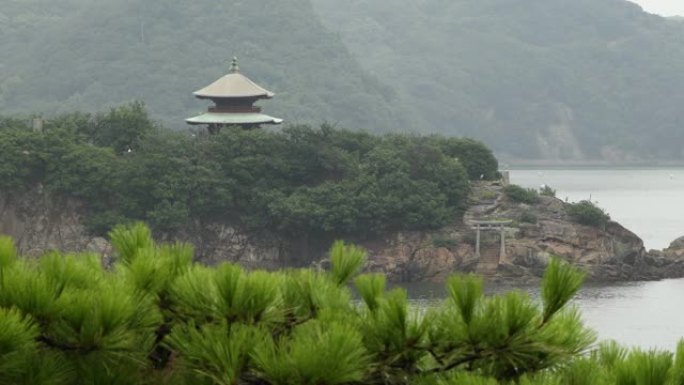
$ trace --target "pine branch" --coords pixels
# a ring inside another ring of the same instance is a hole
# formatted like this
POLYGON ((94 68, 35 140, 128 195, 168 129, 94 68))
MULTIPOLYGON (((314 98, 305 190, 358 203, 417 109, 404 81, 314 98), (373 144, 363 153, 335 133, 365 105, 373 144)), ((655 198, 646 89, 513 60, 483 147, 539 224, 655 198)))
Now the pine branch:
POLYGON ((430 374, 446 372, 455 368, 463 364, 469 363, 481 358, 481 356, 477 355, 471 355, 464 357, 451 363, 446 366, 436 368, 425 371, 421 371, 421 374, 430 374))
POLYGON ((81 346, 62 343, 56 341, 46 336, 42 335, 37 338, 37 341, 42 343, 49 347, 66 352, 76 352, 80 354, 86 355, 98 350, 98 346, 91 346, 86 348, 81 346))

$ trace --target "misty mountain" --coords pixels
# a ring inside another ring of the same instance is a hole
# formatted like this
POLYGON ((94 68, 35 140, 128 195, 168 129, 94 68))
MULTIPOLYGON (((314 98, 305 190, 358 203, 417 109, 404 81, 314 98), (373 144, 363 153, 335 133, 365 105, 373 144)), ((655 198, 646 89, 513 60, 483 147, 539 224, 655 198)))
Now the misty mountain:
POLYGON ((684 24, 645 13, 637 5, 620 0, 350 0, 341 8, 335 0, 312 0, 328 28, 338 32, 366 70, 392 86, 401 94, 410 96, 418 117, 427 128, 447 134, 466 135, 482 139, 506 158, 605 159, 621 160, 640 159, 684 159, 684 24))
POLYGON ((99 110, 135 99, 144 101, 153 116, 171 128, 184 128, 183 119, 206 109, 208 103, 194 99, 191 93, 227 73, 230 57, 238 55, 243 73, 277 94, 275 99, 261 103, 267 113, 295 123, 318 123, 325 121, 345 127, 379 131, 420 131, 472 137, 485 141, 504 159, 604 159, 620 161, 639 160, 683 160, 684 23, 644 13, 639 7, 624 0, 347 0, 343 6, 336 0, 184 1, 102 0, 97 3, 85 0, 6 0, 0 10, 0 114, 37 112, 46 115, 75 110, 99 110))
POLYGON ((7 53, 0 56, 0 113, 35 112, 48 114, 77 110, 96 111, 136 99, 144 101, 154 117, 171 127, 185 129, 184 119, 205 110, 210 103, 194 99, 192 92, 207 85, 228 72, 230 59, 238 55, 243 72, 261 85, 275 92, 276 98, 262 103, 266 112, 292 122, 329 122, 352 128, 386 131, 411 121, 410 115, 403 110, 395 92, 364 72, 337 36, 323 27, 308 0, 208 1, 167 0, 163 1, 129 0, 69 0, 56 2, 45 0, 11 0, 0 9, 0 51, 7 53))

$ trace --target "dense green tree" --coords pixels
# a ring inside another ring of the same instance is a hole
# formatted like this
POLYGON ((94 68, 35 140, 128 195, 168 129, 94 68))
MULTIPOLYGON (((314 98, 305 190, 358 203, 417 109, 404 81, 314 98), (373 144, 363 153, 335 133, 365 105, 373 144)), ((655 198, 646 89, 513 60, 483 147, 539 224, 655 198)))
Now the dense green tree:
POLYGON ((43 188, 55 199, 76 198, 87 211, 85 223, 93 233, 104 234, 116 224, 139 220, 148 221, 155 231, 172 234, 211 222, 235 225, 244 229, 272 231, 287 237, 313 236, 322 240, 344 237, 363 238, 387 231, 432 229, 460 221, 469 189, 469 175, 496 177, 497 162, 487 148, 475 141, 398 134, 379 136, 363 132, 335 129, 329 125, 313 128, 306 126, 287 126, 280 131, 244 130, 238 127, 227 128, 218 135, 209 136, 158 129, 150 120, 140 103, 131 103, 100 114, 70 113, 47 121, 43 131, 33 131, 20 121, 4 119, 0 131, 6 151, 0 154, 1 191, 11 194, 43 188))
POLYGON ((90 137, 94 144, 101 146, 110 147, 117 153, 128 152, 138 148, 142 140, 147 135, 156 128, 148 116, 143 104, 140 102, 135 102, 128 105, 111 109, 107 114, 101 114, 96 117, 90 133, 90 137))
POLYGON ((20 124, 12 124, 9 126, 3 126, 0 132, 0 186, 5 190, 25 190, 31 188, 35 182, 43 177, 44 159, 43 147, 41 142, 35 133, 30 132, 27 126, 20 124))
POLYGON ((494 156, 489 148, 482 143, 471 139, 438 137, 437 141, 445 155, 456 158, 461 162, 466 169, 470 179, 479 179, 492 180, 497 178, 498 161, 494 156))

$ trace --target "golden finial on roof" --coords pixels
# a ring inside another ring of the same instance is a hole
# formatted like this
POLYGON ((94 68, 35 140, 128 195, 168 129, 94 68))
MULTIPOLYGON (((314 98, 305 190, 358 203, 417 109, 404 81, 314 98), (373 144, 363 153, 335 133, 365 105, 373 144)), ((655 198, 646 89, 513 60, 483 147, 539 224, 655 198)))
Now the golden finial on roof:
POLYGON ((238 59, 237 57, 233 57, 231 64, 230 72, 233 73, 239 72, 238 59))

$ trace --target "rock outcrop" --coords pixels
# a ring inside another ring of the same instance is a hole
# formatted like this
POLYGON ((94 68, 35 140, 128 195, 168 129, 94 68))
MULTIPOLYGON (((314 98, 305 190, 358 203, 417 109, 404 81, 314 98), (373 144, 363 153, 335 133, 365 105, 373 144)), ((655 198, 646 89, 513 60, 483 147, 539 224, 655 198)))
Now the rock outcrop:
POLYGON ((642 274, 650 273, 655 278, 677 278, 684 277, 684 237, 680 237, 671 243, 668 248, 661 250, 650 250, 640 266, 638 267, 642 274))
POLYGON ((549 259, 553 256, 561 258, 581 267, 588 273, 588 279, 594 281, 645 280, 678 277, 684 277, 684 238, 677 241, 668 249, 661 252, 655 251, 646 252, 642 240, 633 233, 614 221, 602 227, 586 226, 573 222, 567 213, 568 204, 554 197, 540 196, 540 201, 535 204, 516 203, 506 197, 499 183, 482 183, 474 186, 463 223, 457 226, 432 233, 403 233, 390 236, 380 244, 364 244, 371 252, 369 270, 386 272, 392 279, 403 281, 441 281, 454 271, 477 272, 480 261, 488 254, 500 256, 498 265, 487 277, 494 280, 535 280, 541 276, 549 259), (505 239, 505 254, 500 255, 500 232, 482 232, 480 257, 476 256, 474 223, 481 220, 510 221, 504 229, 505 239))
MULTIPOLYGON (((54 250, 69 252, 87 252, 96 253, 106 259, 112 255, 112 248, 106 239, 89 235, 83 223, 87 211, 76 201, 69 199, 55 199, 41 189, 37 189, 29 194, 20 196, 12 196, 0 195, 0 234, 12 236, 21 255, 28 257, 36 257, 49 251, 54 250)), ((293 262, 284 257, 287 248, 276 238, 267 234, 249 235, 229 225, 213 223, 209 224, 197 224, 174 236, 174 240, 189 242, 195 247, 197 258, 210 265, 221 261, 234 261, 249 267, 275 267, 283 263, 293 262)), ((170 241, 169 237, 163 234, 159 235, 160 241, 170 241)))
MULTIPOLYGON (((550 257, 557 256, 584 268, 590 280, 605 281, 654 279, 684 276, 684 237, 674 242, 667 250, 646 252, 640 238, 617 223, 611 222, 600 228, 573 223, 566 212, 567 204, 553 197, 541 196, 539 202, 534 204, 517 203, 506 197, 500 183, 482 182, 473 187, 468 207, 461 223, 433 232, 402 232, 358 242, 369 251, 368 271, 386 273, 391 281, 442 281, 455 272, 480 272, 495 280, 534 280, 541 276, 550 257), (500 230, 481 232, 480 255, 476 253, 476 234, 472 224, 483 220, 507 221, 503 229, 505 240, 505 253, 501 255, 500 230), (493 269, 482 269, 483 260, 494 261, 493 269)), ((19 197, 0 196, 0 233, 12 236, 22 254, 31 257, 51 250, 95 252, 107 258, 113 253, 105 238, 89 236, 82 223, 86 210, 73 200, 54 200, 39 189, 32 193, 19 197)), ((192 227, 174 236, 174 240, 187 241, 195 246, 198 260, 211 264, 223 261, 237 262, 249 267, 270 268, 285 266, 303 266, 325 260, 325 251, 329 244, 320 240, 284 240, 268 233, 247 233, 227 224, 213 223, 195 223, 192 227)), ((160 240, 171 240, 162 234, 160 240)))
POLYGON ((35 257, 51 250, 58 250, 74 252, 92 252, 102 255, 107 255, 111 251, 108 243, 104 238, 88 236, 82 223, 85 210, 74 200, 52 198, 39 187, 33 191, 27 194, 19 196, 9 196, 0 194, 0 234, 9 235, 13 238, 21 254, 28 257, 35 257))

